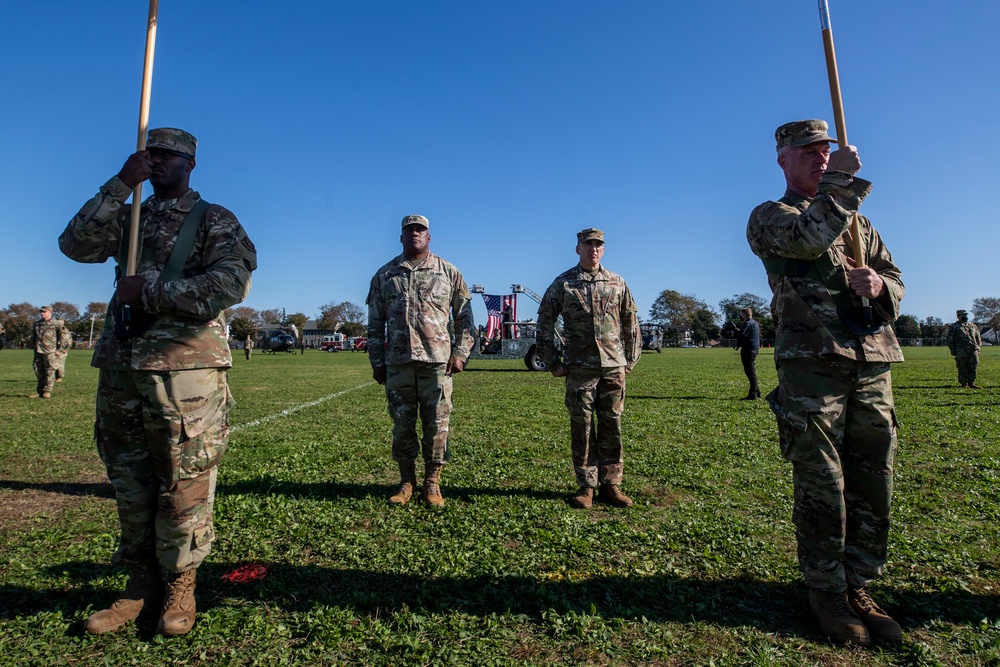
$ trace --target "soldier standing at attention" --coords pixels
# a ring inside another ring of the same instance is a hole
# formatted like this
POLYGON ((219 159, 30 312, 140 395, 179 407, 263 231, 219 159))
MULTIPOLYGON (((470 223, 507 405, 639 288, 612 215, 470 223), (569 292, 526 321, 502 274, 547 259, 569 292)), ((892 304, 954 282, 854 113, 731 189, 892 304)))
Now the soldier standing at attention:
POLYGON ((381 267, 372 278, 366 302, 368 306, 368 352, 374 380, 386 387, 388 410, 394 422, 392 456, 399 464, 401 487, 389 500, 397 504, 408 503, 416 486, 416 457, 422 452, 425 465, 423 500, 436 508, 445 505, 440 488, 440 475, 447 456, 449 418, 452 408, 452 374, 461 372, 474 344, 471 297, 463 277, 455 266, 430 252, 429 220, 422 215, 408 215, 401 220, 403 253, 381 267), (422 423, 423 436, 418 444, 416 425, 418 412, 422 423), (449 313, 454 321, 454 341, 449 330, 449 313))
POLYGON ((621 508, 631 507, 633 503, 620 489, 623 473, 623 448, 621 426, 626 378, 640 358, 641 344, 636 305, 624 279, 600 265, 605 249, 603 231, 591 228, 578 232, 576 251, 580 259, 578 265, 558 276, 546 291, 539 307, 537 344, 541 357, 554 377, 566 377, 565 403, 570 415, 572 459, 580 491, 570 502, 575 508, 591 508, 598 487, 597 501, 621 508), (554 343, 556 319, 562 315, 565 341, 561 360, 554 343))
POLYGON ((197 144, 195 137, 181 129, 150 129, 146 150, 135 152, 70 222, 58 241, 64 254, 78 262, 99 263, 114 257, 120 277, 126 263, 131 206, 124 203, 135 185, 148 179, 155 193, 141 204, 139 261, 136 275, 119 278, 91 364, 99 369, 96 434, 98 450, 115 491, 122 538, 111 562, 129 568, 129 581, 119 600, 90 616, 83 627, 96 634, 115 631, 164 599, 157 631, 167 635, 185 635, 195 623, 195 571, 208 555, 214 536, 212 517, 218 464, 227 447, 229 434, 228 412, 234 403, 227 384, 227 370, 232 364, 223 311, 246 298, 257 259, 255 248, 232 211, 204 201, 189 185, 197 144), (133 326, 128 332, 120 324, 122 304, 131 306, 133 326))
POLYGON ((247 335, 244 342, 245 357, 248 362, 251 359, 253 347, 253 342, 251 336, 247 335))
POLYGON ((68 355, 68 351, 72 346, 72 334, 66 326, 63 320, 56 321, 59 328, 59 343, 62 353, 55 356, 53 366, 56 383, 62 383, 65 376, 65 366, 68 355))
POLYGON ((957 321, 950 325, 946 337, 946 342, 951 354, 955 357, 958 373, 959 386, 977 389, 983 388, 975 383, 981 345, 981 337, 978 327, 968 320, 968 314, 966 310, 956 310, 957 321))
POLYGON ((748 395, 740 400, 754 400, 761 397, 755 366, 755 362, 760 346, 760 327, 758 322, 753 319, 753 313, 751 307, 740 309, 741 325, 736 331, 736 337, 740 350, 741 360, 745 374, 749 382, 749 388, 748 395))
POLYGON ((780 200, 759 205, 750 216, 746 234, 753 252, 762 259, 774 295, 771 306, 777 326, 775 349, 778 387, 766 397, 777 418, 782 455, 792 463, 794 476, 794 510, 799 566, 810 589, 810 605, 823 631, 836 640, 868 646, 872 636, 885 641, 901 642, 901 627, 872 600, 867 587, 882 574, 886 559, 897 430, 889 364, 904 360, 891 326, 877 326, 897 319, 904 289, 898 268, 871 222, 859 215, 863 261, 857 263, 850 233, 851 222, 872 184, 855 176, 862 166, 855 148, 847 145, 831 154, 827 123, 816 119, 785 124, 776 130, 777 161, 784 173, 788 189, 780 200), (860 297, 870 298, 872 311, 866 311, 860 297))
POLYGON ((61 321, 52 319, 52 307, 47 305, 40 308, 40 319, 34 323, 30 343, 34 351, 33 360, 33 367, 37 381, 36 392, 29 397, 49 399, 55 382, 55 369, 60 357, 65 355, 68 345, 60 335, 61 321))

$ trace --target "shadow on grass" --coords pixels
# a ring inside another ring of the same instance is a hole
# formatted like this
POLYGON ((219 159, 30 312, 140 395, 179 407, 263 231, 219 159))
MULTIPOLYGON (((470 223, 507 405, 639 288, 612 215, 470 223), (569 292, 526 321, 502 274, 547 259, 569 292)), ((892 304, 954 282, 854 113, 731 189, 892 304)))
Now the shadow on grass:
POLYGON ((475 366, 469 366, 464 368, 462 372, 489 372, 518 373, 527 373, 532 372, 525 368, 484 368, 477 365, 475 366))
MULTIPOLYGON (((278 494, 298 498, 310 498, 324 500, 332 500, 338 498, 367 498, 384 499, 396 492, 398 485, 344 483, 335 481, 306 483, 266 478, 261 478, 220 485, 217 488, 217 495, 235 494, 248 495, 273 495, 278 494)), ((540 490, 524 487, 495 488, 465 487, 446 485, 444 489, 445 497, 466 502, 474 501, 476 497, 525 497, 544 500, 563 499, 567 498, 569 494, 548 490, 540 490)))
MULTIPOLYGON (((235 599, 301 613, 320 605, 350 609, 361 615, 382 615, 403 611, 426 614, 457 612, 475 616, 523 614, 540 623, 546 613, 592 615, 592 606, 601 618, 688 624, 697 622, 726 627, 750 626, 767 633, 793 634, 821 640, 808 609, 804 584, 734 579, 707 581, 664 575, 645 577, 605 576, 579 581, 546 581, 527 576, 432 577, 352 569, 332 569, 314 565, 264 563, 265 577, 246 583, 231 583, 222 576, 234 572, 241 564, 207 562, 200 569, 198 585, 198 611, 206 611, 235 599)), ((119 591, 96 586, 91 581, 110 575, 112 567, 77 561, 50 566, 53 576, 70 576, 78 584, 56 590, 37 590, 8 585, 0 585, 0 618, 58 611, 70 615, 91 605, 98 609, 113 601, 119 591)), ((1000 596, 975 594, 962 591, 929 593, 879 588, 874 593, 906 630, 924 627, 934 622, 973 624, 1000 615, 1000 596)))
POLYGON ((115 498, 113 487, 108 482, 96 483, 60 483, 56 482, 42 483, 34 483, 11 480, 0 480, 0 490, 12 490, 16 491, 29 490, 36 490, 73 496, 90 496, 102 498, 115 498))

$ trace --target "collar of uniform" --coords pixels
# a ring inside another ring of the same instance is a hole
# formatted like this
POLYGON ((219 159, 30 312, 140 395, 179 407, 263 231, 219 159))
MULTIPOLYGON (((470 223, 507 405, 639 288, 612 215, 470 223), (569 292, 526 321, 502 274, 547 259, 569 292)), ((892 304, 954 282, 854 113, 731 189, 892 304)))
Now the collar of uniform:
POLYGON ((189 212, 193 207, 195 203, 201 199, 200 194, 192 189, 189 188, 184 194, 177 198, 163 200, 159 200, 155 194, 150 197, 144 202, 143 207, 148 208, 150 212, 158 212, 168 210, 176 210, 185 213, 189 212))
POLYGON ((599 265, 596 271, 588 271, 578 264, 577 268, 579 275, 582 279, 593 281, 607 277, 607 273, 603 266, 604 265, 599 265))
POLYGON ((812 199, 803 196, 789 188, 785 192, 782 198, 792 202, 792 205, 796 205, 803 203, 811 203, 812 199))
POLYGON ((405 258, 405 254, 400 254, 395 260, 395 264, 400 267, 413 271, 414 270, 419 270, 428 267, 435 256, 430 252, 428 251, 427 257, 415 264, 405 258))

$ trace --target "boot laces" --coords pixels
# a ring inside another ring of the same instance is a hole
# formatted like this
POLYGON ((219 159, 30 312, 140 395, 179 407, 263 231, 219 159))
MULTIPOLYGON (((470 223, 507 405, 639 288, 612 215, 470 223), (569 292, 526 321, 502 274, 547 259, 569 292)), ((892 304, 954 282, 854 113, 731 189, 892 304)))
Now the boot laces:
POLYGON ((167 587, 167 601, 164 606, 173 606, 178 604, 189 596, 194 586, 195 578, 183 573, 170 581, 167 587))
POLYGON ((869 594, 866 588, 854 589, 855 602, 868 613, 874 613, 885 614, 869 594))

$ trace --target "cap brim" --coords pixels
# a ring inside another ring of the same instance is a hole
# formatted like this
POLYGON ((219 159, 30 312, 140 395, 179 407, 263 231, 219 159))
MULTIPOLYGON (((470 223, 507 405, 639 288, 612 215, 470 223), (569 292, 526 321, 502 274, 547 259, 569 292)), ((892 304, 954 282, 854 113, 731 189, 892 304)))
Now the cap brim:
POLYGON ((822 142, 839 143, 837 139, 829 136, 828 134, 818 133, 790 143, 791 146, 800 147, 822 142))

